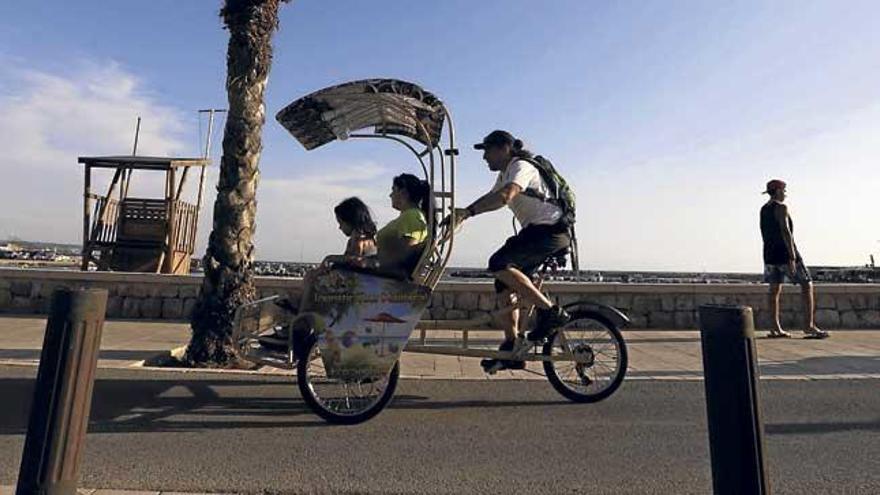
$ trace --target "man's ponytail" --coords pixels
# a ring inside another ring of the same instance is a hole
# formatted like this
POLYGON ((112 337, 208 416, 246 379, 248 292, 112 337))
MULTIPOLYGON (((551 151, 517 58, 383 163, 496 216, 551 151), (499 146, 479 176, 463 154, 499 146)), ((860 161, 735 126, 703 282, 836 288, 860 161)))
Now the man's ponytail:
POLYGON ((534 154, 530 151, 524 148, 524 144, 522 140, 518 139, 515 139, 511 146, 511 155, 515 158, 519 158, 526 159, 530 160, 534 158, 534 154))

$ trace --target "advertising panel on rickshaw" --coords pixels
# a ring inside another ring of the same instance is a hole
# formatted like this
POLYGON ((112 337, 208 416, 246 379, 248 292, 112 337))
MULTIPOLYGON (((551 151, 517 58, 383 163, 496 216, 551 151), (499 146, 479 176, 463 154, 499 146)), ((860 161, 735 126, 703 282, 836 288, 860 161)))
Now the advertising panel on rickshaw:
POLYGON ((311 316, 316 339, 328 378, 364 378, 385 376, 389 373, 403 350, 429 299, 430 292, 428 288, 409 282, 372 274, 340 269, 333 269, 316 276, 304 303, 303 311, 311 316))

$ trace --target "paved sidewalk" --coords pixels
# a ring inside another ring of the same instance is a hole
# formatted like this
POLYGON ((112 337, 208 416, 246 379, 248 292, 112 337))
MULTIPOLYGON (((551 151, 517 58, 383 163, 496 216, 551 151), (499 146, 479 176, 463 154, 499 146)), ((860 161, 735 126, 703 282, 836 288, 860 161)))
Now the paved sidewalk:
MULTIPOLYGON (((804 340, 795 331, 792 339, 758 339, 758 347, 762 378, 775 379, 880 379, 880 330, 837 330, 828 340, 804 340)), ((701 380, 702 366, 699 331, 634 330, 624 332, 629 351, 628 380, 701 380)), ((99 365, 106 368, 141 367, 145 359, 186 344, 189 337, 189 326, 184 323, 129 321, 107 321, 104 328, 99 365)), ((525 372, 506 371, 490 377, 483 373, 477 358, 404 353, 401 362, 401 377, 426 379, 513 380, 546 379, 541 375, 525 372)), ((33 366, 38 364, 45 326, 45 318, 5 316, 0 318, 0 364, 27 365, 33 366)), ((470 332, 471 347, 497 345, 498 332, 470 332)), ((460 331, 429 332, 435 342, 448 344, 460 337, 460 331)), ((266 367, 253 373, 289 374, 289 372, 266 367)), ((540 372, 541 363, 529 363, 529 370, 540 372)))

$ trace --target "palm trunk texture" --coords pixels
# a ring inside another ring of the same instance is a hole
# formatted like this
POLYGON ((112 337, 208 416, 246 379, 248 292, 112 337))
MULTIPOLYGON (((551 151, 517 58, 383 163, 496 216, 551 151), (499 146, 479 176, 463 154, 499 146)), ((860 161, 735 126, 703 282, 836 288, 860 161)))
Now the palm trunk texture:
POLYGON ((265 118, 264 94, 272 59, 272 36, 278 25, 278 10, 282 0, 227 0, 220 14, 230 35, 227 54, 227 74, 228 112, 223 139, 219 179, 213 213, 213 227, 203 260, 204 278, 199 298, 191 318, 192 336, 184 360, 193 365, 232 366, 237 365, 231 337, 234 312, 238 305, 254 300, 256 295, 253 275, 254 245, 253 241, 256 223, 256 192, 259 176, 259 163, 262 147, 261 133, 265 118))

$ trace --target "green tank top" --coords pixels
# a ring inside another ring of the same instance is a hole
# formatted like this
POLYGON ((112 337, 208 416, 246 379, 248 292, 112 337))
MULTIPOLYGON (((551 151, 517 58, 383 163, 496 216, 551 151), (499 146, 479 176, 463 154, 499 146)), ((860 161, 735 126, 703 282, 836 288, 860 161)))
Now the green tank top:
POLYGON ((376 237, 378 249, 380 252, 390 244, 396 240, 405 238, 414 240, 419 244, 425 241, 428 236, 427 224, 423 212, 416 208, 411 208, 401 212, 399 216, 379 230, 376 237))

